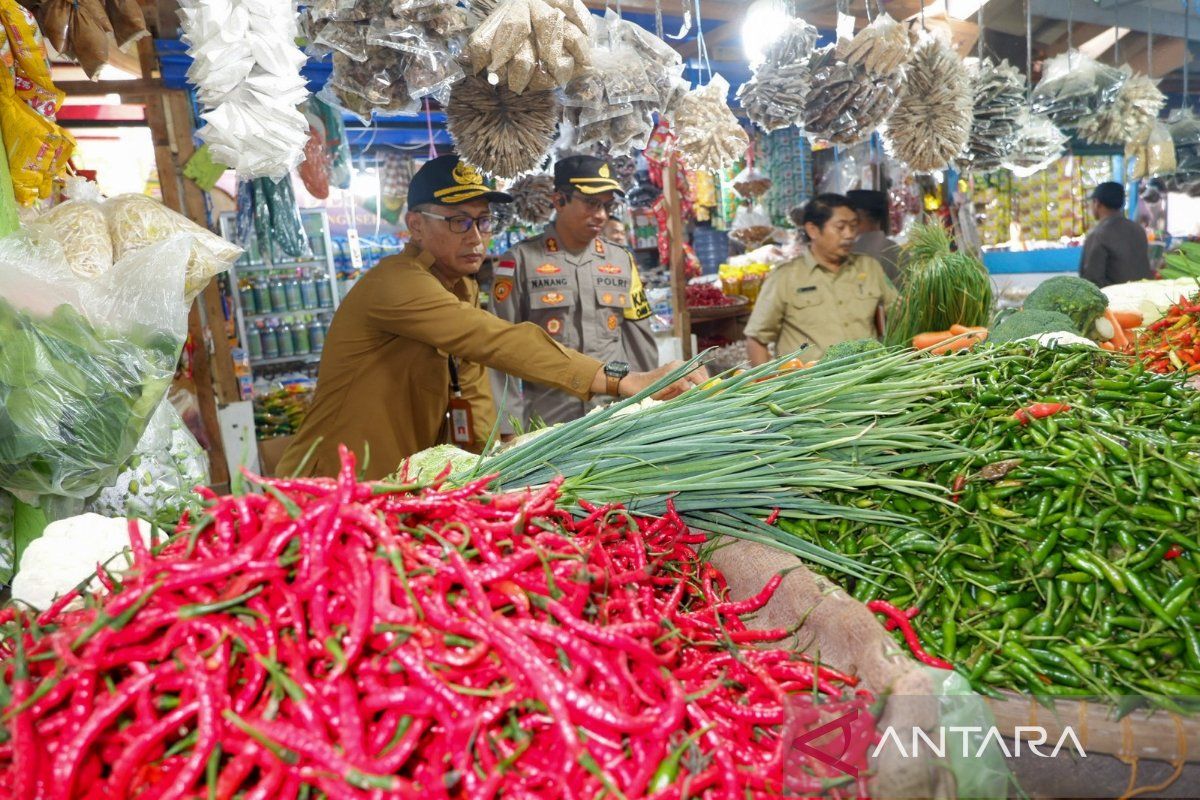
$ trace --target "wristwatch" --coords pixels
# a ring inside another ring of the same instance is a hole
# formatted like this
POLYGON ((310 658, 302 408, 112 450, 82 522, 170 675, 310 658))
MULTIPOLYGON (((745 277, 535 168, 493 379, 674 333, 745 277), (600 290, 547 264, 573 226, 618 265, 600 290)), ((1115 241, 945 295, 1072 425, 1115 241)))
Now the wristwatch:
POLYGON ((604 368, 604 373, 607 379, 607 394, 614 397, 619 396, 619 382, 630 373, 630 366, 627 362, 613 361, 606 364, 604 368))

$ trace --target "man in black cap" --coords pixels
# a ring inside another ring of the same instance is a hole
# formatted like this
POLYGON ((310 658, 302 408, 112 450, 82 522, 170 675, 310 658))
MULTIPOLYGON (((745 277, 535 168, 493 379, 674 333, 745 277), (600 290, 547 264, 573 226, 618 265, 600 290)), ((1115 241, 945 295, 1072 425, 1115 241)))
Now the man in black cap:
POLYGON ((900 246, 893 240, 888 238, 889 210, 887 194, 881 191, 853 190, 846 193, 858 217, 858 235, 853 248, 853 252, 870 256, 880 263, 889 280, 896 284, 899 274, 900 246))
MULTIPOLYGON (((537 325, 512 325, 481 309, 475 276, 482 264, 494 222, 490 204, 511 202, 511 197, 488 186, 477 170, 450 154, 427 162, 411 180, 406 218, 411 241, 401 254, 383 259, 360 279, 336 311, 323 350, 314 403, 294 443, 286 450, 277 473, 334 476, 339 469, 338 444, 345 444, 358 455, 368 480, 391 475, 405 458, 451 438, 466 449, 476 448, 487 441, 496 417, 485 367, 502 370, 529 381, 543 383, 585 401, 595 395, 631 396, 678 366, 678 362, 653 373, 630 372, 627 363, 606 363, 565 347, 537 325)), ((708 378, 701 369, 661 394, 668 397, 708 378)))
POLYGON ((1112 182, 1098 184, 1091 196, 1091 212, 1098 222, 1086 237, 1080 263, 1080 276, 1102 288, 1110 285, 1152 278, 1147 237, 1142 226, 1124 216, 1122 212, 1125 202, 1125 191, 1121 184, 1112 182))
MULTIPOLYGON (((632 255, 618 244, 601 238, 605 223, 615 216, 624 192, 607 160, 591 156, 570 156, 554 165, 556 218, 543 234, 520 243, 501 258, 494 271, 491 308, 500 318, 514 322, 533 322, 560 344, 581 351, 601 361, 630 363, 634 369, 653 370, 658 364, 657 344, 649 327, 650 309, 632 255)), ((552 424, 579 418, 596 404, 551 387, 525 384, 524 393, 512 374, 494 373, 493 388, 501 418, 501 434, 515 433, 514 420, 525 426, 535 419, 552 424)))

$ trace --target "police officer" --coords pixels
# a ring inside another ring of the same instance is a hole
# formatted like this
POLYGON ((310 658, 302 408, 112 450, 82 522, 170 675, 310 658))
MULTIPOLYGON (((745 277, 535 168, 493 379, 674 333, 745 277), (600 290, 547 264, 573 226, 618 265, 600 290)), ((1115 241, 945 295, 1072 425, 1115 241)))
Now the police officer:
MULTIPOLYGON (((653 370, 658 364, 658 349, 649 325, 650 309, 631 253, 620 245, 602 238, 603 227, 615 212, 624 192, 607 161, 593 156, 571 156, 554 165, 556 219, 542 235, 523 241, 502 257, 495 269, 491 295, 493 311, 504 320, 534 323, 561 345, 579 350, 603 362, 627 362, 636 370, 653 370)), ((514 433, 513 419, 525 425, 536 418, 551 424, 577 419, 597 404, 548 386, 524 385, 524 397, 514 377, 498 372, 491 376, 503 434, 514 433)))
MULTIPOLYGON (((601 394, 632 396, 666 374, 676 363, 653 373, 630 372, 627 363, 606 363, 565 347, 537 325, 507 323, 479 307, 478 273, 494 223, 491 202, 511 202, 511 197, 488 186, 478 171, 451 155, 428 161, 410 181, 406 219, 412 242, 398 255, 385 258, 362 277, 335 312, 322 355, 314 403, 294 443, 287 449, 276 472, 281 475, 335 476, 339 468, 338 444, 344 444, 359 455, 360 467, 369 448, 365 476, 373 480, 393 473, 404 458, 448 439, 451 428, 464 436, 466 449, 484 444, 496 420, 486 368, 500 369, 531 382, 542 382, 582 400, 601 394)), ((707 378, 701 369, 661 393, 667 398, 707 378)))

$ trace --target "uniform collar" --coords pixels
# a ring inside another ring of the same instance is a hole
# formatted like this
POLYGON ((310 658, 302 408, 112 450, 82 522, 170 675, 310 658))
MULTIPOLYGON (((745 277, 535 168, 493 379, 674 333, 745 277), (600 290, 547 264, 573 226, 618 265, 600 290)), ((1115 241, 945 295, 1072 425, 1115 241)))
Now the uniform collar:
POLYGON ((402 256, 414 262, 427 271, 431 269, 435 261, 434 256, 428 251, 421 248, 414 244, 410 243, 405 246, 402 256))
POLYGON ((830 269, 816 260, 810 249, 806 249, 800 259, 808 268, 812 272, 820 270, 832 276, 841 275, 854 267, 853 263, 857 258, 859 254, 851 253, 836 272, 830 269))
POLYGON ((551 254, 560 254, 570 257, 579 258, 588 256, 592 254, 606 255, 607 247, 599 236, 595 238, 578 254, 570 252, 563 244, 561 237, 552 221, 545 231, 543 243, 546 251, 551 254))

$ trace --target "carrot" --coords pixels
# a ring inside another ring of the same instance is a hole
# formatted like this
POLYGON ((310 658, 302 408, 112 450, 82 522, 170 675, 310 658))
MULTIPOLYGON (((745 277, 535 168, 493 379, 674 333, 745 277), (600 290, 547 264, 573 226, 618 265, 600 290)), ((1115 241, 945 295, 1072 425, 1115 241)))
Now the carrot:
POLYGON ((1112 342, 1102 342, 1098 344, 1100 348, 1111 352, 1115 352, 1116 348, 1112 342))
POLYGON ((1142 327, 1144 320, 1143 316, 1140 312, 1122 311, 1113 311, 1112 313, 1115 319, 1114 324, 1126 329, 1134 329, 1142 327))
POLYGON ((930 351, 932 354, 939 355, 965 349, 969 349, 986 339, 986 330, 982 336, 964 336, 944 343, 935 347, 930 351))
POLYGON ((950 333, 957 335, 972 333, 987 332, 987 327, 972 327, 955 324, 950 327, 950 333))
POLYGON ((1105 319, 1110 322, 1114 330, 1114 333, 1111 341, 1116 348, 1122 349, 1130 345, 1130 341, 1119 321, 1116 316, 1115 312, 1109 309, 1104 312, 1105 319))
POLYGON ((921 350, 936 346, 951 338, 953 334, 949 331, 941 331, 939 332, 928 332, 919 334, 912 339, 912 346, 916 349, 921 350))

